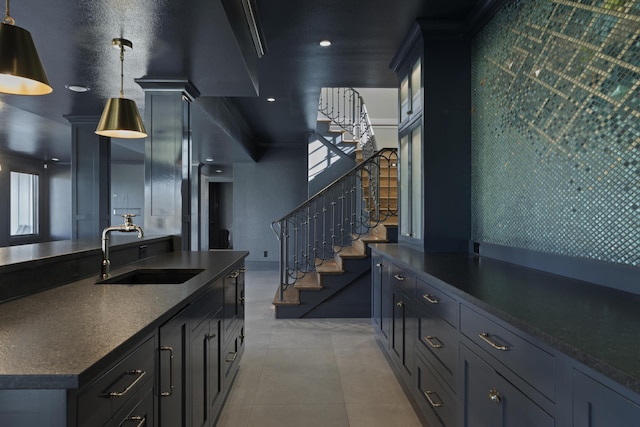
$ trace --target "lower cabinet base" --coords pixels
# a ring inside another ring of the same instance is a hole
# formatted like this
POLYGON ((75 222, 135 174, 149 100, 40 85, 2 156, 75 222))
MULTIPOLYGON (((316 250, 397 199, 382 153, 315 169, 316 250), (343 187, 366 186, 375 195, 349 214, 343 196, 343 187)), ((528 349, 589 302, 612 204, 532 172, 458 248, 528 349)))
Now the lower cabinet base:
POLYGON ((397 379, 418 418, 424 427, 434 427, 438 424, 432 424, 432 421, 425 416, 423 408, 421 408, 421 404, 415 395, 413 384, 409 384, 405 379, 405 374, 401 372, 402 367, 398 367, 396 362, 391 358, 388 352, 388 342, 385 337, 376 336, 376 341, 397 379))
POLYGON ((422 412, 429 421, 429 427, 438 427, 455 426, 456 416, 456 401, 454 396, 442 385, 426 362, 425 363, 418 354, 415 359, 415 365, 414 392, 418 401, 418 408, 422 412))

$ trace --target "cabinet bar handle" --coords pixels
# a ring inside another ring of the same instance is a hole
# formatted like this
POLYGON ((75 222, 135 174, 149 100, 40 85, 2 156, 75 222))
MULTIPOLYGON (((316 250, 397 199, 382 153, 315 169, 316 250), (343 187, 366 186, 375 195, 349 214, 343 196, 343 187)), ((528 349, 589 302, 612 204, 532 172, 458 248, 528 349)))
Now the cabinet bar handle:
POLYGON ((225 361, 230 363, 235 361, 235 360, 237 357, 237 352, 229 352, 225 360, 225 361))
POLYGON ((171 389, 167 392, 160 392, 160 396, 166 397, 172 395, 174 388, 173 380, 174 378, 174 357, 173 348, 169 346, 160 347, 160 351, 169 351, 169 389, 171 389))
POLYGON ((479 337, 488 344, 495 349, 502 351, 508 351, 510 347, 503 345, 501 345, 495 342, 490 339, 490 334, 485 332, 479 333, 479 337))
POLYGON ((146 419, 145 417, 137 416, 131 416, 127 418, 118 426, 121 427, 128 423, 132 422, 136 422, 139 423, 135 426, 138 427, 142 427, 146 425, 146 419))
POLYGON ((437 349, 441 348, 445 347, 444 346, 438 338, 434 336, 428 336, 428 335, 424 337, 424 340, 432 347, 437 349), (434 340, 436 341, 438 342, 434 342, 434 340))
POLYGON ((234 279, 238 277, 240 273, 240 272, 236 270, 237 271, 233 271, 228 277, 229 278, 234 279))
POLYGON ((117 397, 121 397, 127 394, 144 376, 146 372, 142 370, 131 370, 124 373, 119 377, 122 378, 126 375, 133 375, 137 377, 125 388, 121 391, 116 391, 104 392, 99 396, 103 397, 112 398, 117 397))
POLYGON ((432 304, 436 304, 440 303, 440 300, 433 296, 429 294, 423 294, 422 297, 427 301, 432 304))
POLYGON ((436 392, 432 391, 424 391, 423 393, 431 406, 436 408, 445 406, 444 402, 442 400, 437 394, 436 392), (439 402, 435 402, 432 398, 431 395, 435 396, 439 402))
POLYGON ((247 269, 248 268, 242 267, 244 268, 240 268, 239 271, 241 273, 246 273, 247 269))
POLYGON ((239 297, 239 299, 240 305, 244 305, 245 301, 245 298, 246 297, 243 296, 239 297))
POLYGON ((207 341, 209 341, 217 336, 215 333, 211 334, 210 333, 206 333, 204 336, 207 341))
POLYGON ((399 281, 403 281, 405 280, 405 276, 404 276, 400 274, 396 274, 395 273, 394 278, 399 281))

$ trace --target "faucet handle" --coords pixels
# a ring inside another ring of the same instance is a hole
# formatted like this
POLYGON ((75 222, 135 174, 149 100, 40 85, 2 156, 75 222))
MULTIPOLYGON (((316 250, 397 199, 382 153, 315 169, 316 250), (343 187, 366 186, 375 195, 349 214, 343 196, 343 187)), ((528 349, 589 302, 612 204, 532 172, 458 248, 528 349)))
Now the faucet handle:
POLYGON ((129 226, 133 225, 133 217, 137 216, 136 214, 128 213, 120 215, 124 218, 124 223, 129 226))

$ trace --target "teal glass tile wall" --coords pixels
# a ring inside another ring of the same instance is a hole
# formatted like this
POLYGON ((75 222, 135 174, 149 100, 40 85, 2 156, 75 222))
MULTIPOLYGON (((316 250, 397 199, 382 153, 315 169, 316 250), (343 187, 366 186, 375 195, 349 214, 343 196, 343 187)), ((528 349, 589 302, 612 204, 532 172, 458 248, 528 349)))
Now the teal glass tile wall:
POLYGON ((640 0, 521 0, 508 3, 474 39, 472 66, 472 239, 479 241, 636 266, 640 263, 640 0))

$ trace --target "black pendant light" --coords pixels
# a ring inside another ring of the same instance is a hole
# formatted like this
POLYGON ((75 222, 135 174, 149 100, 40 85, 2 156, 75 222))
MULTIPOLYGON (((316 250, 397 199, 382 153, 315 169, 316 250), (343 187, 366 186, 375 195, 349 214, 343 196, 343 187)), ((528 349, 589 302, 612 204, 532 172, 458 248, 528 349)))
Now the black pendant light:
POLYGON ((9 0, 6 0, 6 12, 5 17, 0 25, 0 92, 9 94, 26 95, 44 95, 52 92, 53 90, 49 83, 43 67, 29 31, 15 25, 15 21, 10 15, 9 0))
POLYGON ((128 40, 120 38, 113 38, 112 45, 120 50, 121 73, 120 86, 120 98, 111 98, 107 101, 97 128, 95 133, 102 136, 117 138, 133 139, 138 138, 145 138, 147 134, 136 104, 134 100, 124 98, 123 83, 123 72, 124 54, 125 48, 132 49, 132 42, 128 40))

